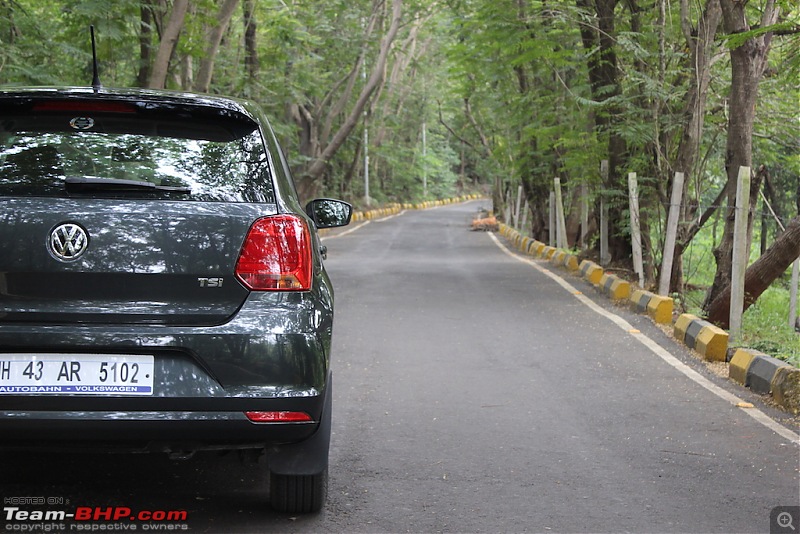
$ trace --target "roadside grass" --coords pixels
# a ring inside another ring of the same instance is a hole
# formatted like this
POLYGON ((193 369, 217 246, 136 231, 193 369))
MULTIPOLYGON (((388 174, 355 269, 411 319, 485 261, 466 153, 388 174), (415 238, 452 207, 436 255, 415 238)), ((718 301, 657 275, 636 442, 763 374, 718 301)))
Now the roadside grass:
POLYGON ((774 356, 800 367, 800 334, 788 325, 789 291, 773 286, 766 291, 759 299, 743 316, 743 345, 774 356))
MULTIPOLYGON (((741 346, 758 350, 787 362, 800 368, 800 335, 789 323, 790 294, 788 281, 792 272, 790 268, 781 279, 775 281, 743 315, 741 346)), ((708 287, 712 284, 716 266, 711 252, 715 246, 713 231, 710 229, 699 234, 685 256, 685 273, 687 285, 690 289, 686 291, 683 304, 687 313, 703 316, 702 305, 708 287)), ((757 259, 759 251, 755 244, 751 250, 750 264, 757 259)), ((759 236, 757 230, 752 241, 758 243, 759 236)))

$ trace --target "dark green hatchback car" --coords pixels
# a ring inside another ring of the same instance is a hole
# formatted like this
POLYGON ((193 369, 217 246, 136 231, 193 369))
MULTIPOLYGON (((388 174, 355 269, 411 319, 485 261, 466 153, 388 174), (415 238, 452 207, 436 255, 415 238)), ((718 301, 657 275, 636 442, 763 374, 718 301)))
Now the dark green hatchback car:
POLYGON ((330 357, 334 294, 323 264, 317 228, 347 225, 352 211, 348 203, 322 198, 301 207, 285 158, 263 113, 251 103, 218 97, 154 91, 77 88, 13 88, 0 93, 0 449, 43 448, 165 452, 180 458, 202 449, 247 449, 265 452, 270 476, 270 504, 279 511, 310 512, 321 509, 326 493, 332 398, 330 357))

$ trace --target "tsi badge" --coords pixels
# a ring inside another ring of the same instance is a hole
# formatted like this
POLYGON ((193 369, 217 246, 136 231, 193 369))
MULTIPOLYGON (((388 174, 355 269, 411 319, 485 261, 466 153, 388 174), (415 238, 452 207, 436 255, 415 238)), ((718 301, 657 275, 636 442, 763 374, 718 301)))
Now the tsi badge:
POLYGON ((223 277, 198 277, 199 287, 206 288, 219 288, 223 286, 223 277))

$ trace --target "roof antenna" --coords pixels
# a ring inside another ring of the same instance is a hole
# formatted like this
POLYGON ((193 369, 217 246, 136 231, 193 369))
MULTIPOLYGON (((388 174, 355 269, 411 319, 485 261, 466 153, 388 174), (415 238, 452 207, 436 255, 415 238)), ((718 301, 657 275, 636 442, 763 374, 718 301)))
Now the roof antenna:
POLYGON ((95 92, 99 92, 102 87, 99 77, 98 70, 98 66, 95 41, 94 26, 90 25, 91 40, 92 48, 93 77, 92 83, 92 87, 95 92))

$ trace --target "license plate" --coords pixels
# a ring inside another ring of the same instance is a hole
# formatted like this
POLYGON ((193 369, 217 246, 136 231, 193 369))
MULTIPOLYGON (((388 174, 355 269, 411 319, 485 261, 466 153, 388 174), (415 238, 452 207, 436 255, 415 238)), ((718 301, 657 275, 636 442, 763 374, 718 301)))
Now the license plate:
POLYGON ((153 395, 154 356, 107 354, 31 354, 0 354, 0 394, 25 395, 30 394, 45 395, 153 395))

